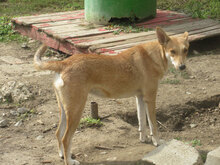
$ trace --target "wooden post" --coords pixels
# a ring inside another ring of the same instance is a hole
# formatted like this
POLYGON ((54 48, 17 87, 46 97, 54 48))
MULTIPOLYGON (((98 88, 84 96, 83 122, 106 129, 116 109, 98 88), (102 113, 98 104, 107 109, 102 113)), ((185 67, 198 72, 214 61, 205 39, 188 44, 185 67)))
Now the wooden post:
POLYGON ((99 119, 98 112, 98 104, 95 102, 91 102, 91 117, 95 119, 99 119))

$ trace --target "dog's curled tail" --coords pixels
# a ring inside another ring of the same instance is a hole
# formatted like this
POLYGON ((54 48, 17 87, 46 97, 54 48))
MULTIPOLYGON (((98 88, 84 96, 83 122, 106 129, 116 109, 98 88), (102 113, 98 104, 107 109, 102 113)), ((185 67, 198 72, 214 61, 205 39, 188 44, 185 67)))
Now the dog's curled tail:
POLYGON ((34 65, 37 70, 49 70, 54 71, 58 73, 60 73, 62 69, 62 65, 63 66, 61 61, 51 61, 45 62, 41 60, 41 56, 44 54, 48 47, 44 44, 42 44, 38 50, 36 52, 34 56, 34 65))

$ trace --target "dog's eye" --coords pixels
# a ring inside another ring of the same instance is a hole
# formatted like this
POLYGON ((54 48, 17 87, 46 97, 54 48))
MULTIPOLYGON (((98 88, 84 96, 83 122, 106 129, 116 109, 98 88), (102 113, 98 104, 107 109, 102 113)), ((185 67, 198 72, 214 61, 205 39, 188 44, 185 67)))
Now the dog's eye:
POLYGON ((174 50, 169 51, 172 53, 170 54, 176 54, 176 51, 174 50))
POLYGON ((186 49, 185 47, 183 50, 184 53, 187 53, 188 51, 187 47, 186 49))

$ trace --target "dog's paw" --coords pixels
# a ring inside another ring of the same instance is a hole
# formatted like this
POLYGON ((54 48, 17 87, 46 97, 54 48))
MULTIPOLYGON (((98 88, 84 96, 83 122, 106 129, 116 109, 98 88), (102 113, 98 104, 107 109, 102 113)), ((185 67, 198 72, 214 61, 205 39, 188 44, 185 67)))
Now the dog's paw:
POLYGON ((59 151, 59 157, 62 159, 64 159, 64 155, 62 151, 59 151))
POLYGON ((144 143, 147 142, 147 138, 145 133, 140 132, 140 137, 139 135, 140 142, 144 143))
POLYGON ((161 145, 165 143, 165 140, 160 139, 160 141, 158 138, 154 138, 152 135, 152 141, 154 146, 158 146, 161 145))

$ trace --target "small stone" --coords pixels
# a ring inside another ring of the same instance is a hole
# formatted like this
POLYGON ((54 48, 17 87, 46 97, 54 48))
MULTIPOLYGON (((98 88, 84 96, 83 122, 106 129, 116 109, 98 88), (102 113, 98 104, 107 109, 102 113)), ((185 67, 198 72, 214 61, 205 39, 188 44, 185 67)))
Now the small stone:
POLYGON ((117 160, 117 157, 111 157, 106 159, 108 161, 113 161, 117 160))
POLYGON ((19 113, 17 111, 13 110, 11 110, 10 113, 12 116, 19 116, 19 113))
POLYGON ((53 128, 57 128, 57 124, 53 124, 52 127, 53 128))
POLYGON ((18 127, 22 125, 22 120, 19 121, 13 126, 18 127))
POLYGON ((195 76, 189 76, 190 79, 195 79, 195 76))
POLYGON ((27 108, 21 107, 23 108, 18 108, 17 111, 19 114, 24 114, 28 112, 29 110, 27 108))
POLYGON ((193 50, 193 54, 198 55, 200 54, 197 50, 193 50))
POLYGON ((45 125, 44 124, 41 120, 37 120, 37 123, 41 125, 45 125))
POLYGON ((6 119, 1 119, 0 122, 0 127, 3 128, 7 127, 9 123, 10 122, 6 119))
POLYGON ((22 48, 27 49, 28 47, 27 43, 23 43, 21 46, 22 48))
POLYGON ((107 152, 102 152, 99 154, 103 155, 107 154, 107 152))
POLYGON ((193 128, 197 127, 199 125, 195 124, 190 124, 190 127, 193 128))
POLYGON ((191 95, 191 92, 186 92, 186 94, 191 95))
POLYGON ((36 140, 41 140, 45 137, 41 135, 40 135, 36 137, 36 140))

